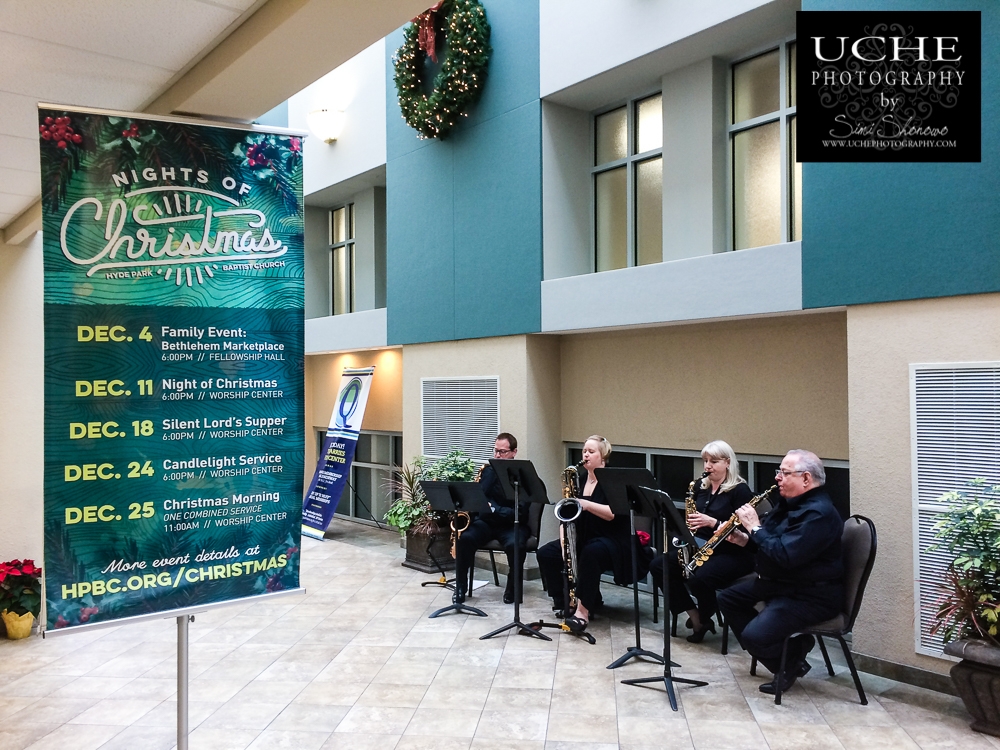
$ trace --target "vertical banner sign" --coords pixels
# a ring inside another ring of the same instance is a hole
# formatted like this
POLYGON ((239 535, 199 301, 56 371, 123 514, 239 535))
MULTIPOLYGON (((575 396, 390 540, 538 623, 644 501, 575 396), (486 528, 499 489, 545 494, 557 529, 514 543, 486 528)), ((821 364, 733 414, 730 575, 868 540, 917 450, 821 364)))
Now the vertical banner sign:
POLYGON ((797 37, 795 145, 798 162, 981 162, 981 11, 912 11, 880 10, 876 11, 798 11, 797 16, 797 37))
POLYGON ((47 628, 67 628, 180 609, 298 587, 303 459, 303 237, 301 138, 267 131, 39 105, 44 246, 45 406, 44 532, 47 628))
POLYGON ((366 368, 345 368, 342 375, 341 386, 324 441, 315 473, 307 491, 302 511, 302 533, 321 540, 333 517, 344 489, 347 484, 365 411, 374 371, 373 366, 366 368))

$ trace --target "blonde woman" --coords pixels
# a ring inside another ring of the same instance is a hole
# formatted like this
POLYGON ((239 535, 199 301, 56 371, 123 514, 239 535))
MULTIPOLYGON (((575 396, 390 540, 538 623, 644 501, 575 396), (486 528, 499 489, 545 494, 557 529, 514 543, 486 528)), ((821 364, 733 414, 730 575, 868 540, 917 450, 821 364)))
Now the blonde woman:
MULTIPOLYGON (((592 610, 601 604, 600 577, 606 571, 614 571, 616 583, 627 584, 632 583, 631 551, 630 542, 631 532, 628 514, 615 516, 594 471, 605 466, 612 449, 607 439, 599 435, 591 435, 584 444, 582 455, 587 477, 579 497, 583 512, 576 522, 578 575, 576 585, 577 607, 574 613, 565 611, 561 542, 557 539, 540 547, 536 553, 539 570, 547 591, 553 600, 553 609, 561 613, 569 627, 575 632, 582 632, 588 625, 592 610)), ((645 577, 647 568, 640 559, 639 579, 645 577)))
MULTIPOLYGON (((716 633, 712 618, 717 610, 716 591, 727 587, 740 578, 754 571, 754 557, 746 547, 726 541, 716 549, 714 554, 688 578, 684 579, 675 549, 653 559, 649 569, 657 586, 662 590, 664 567, 669 577, 669 606, 672 614, 676 615, 686 611, 690 619, 688 627, 694 630, 687 640, 693 643, 700 643, 709 631, 716 633)), ((701 453, 704 469, 709 474, 697 485, 694 498, 697 511, 687 517, 688 527, 699 540, 708 540, 718 525, 731 517, 734 512, 754 496, 746 482, 739 474, 739 465, 732 447, 724 441, 716 440, 705 446, 701 453)))

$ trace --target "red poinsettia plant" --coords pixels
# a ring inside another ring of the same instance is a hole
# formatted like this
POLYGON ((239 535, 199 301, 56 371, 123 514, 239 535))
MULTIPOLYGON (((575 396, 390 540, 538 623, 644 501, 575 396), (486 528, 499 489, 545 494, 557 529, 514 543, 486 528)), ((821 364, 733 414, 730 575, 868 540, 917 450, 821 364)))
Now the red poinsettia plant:
POLYGON ((36 618, 40 612, 41 594, 41 568, 35 565, 34 560, 25 559, 0 563, 0 611, 9 611, 22 616, 30 611, 36 618))

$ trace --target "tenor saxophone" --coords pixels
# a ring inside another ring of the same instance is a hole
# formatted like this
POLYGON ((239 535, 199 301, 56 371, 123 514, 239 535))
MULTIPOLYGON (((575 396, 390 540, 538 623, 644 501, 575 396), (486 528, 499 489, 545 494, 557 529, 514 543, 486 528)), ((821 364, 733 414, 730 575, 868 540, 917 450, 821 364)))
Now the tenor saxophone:
MULTIPOLYGON (((693 480, 689 485, 685 499, 685 523, 689 522, 692 515, 698 512, 695 501, 696 488, 700 488, 705 478, 711 472, 705 471, 700 478, 693 480)), ((691 563, 692 553, 690 544, 685 541, 681 541, 678 537, 674 537, 673 544, 677 548, 681 563, 683 572, 685 577, 689 576, 688 567, 691 563)))
MULTIPOLYGON (((741 525, 738 516, 734 513, 728 520, 718 526, 711 538, 693 555, 691 561, 687 564, 685 574, 689 576, 699 567, 705 563, 713 553, 716 547, 720 544, 737 528, 741 525)), ((773 485, 768 490, 750 499, 747 504, 755 508, 759 503, 778 490, 777 485, 773 485)))
POLYGON ((563 498, 555 505, 554 512, 561 525, 560 530, 561 549, 563 561, 565 587, 565 612, 570 613, 575 611, 577 605, 576 586, 578 575, 575 522, 582 513, 582 505, 575 496, 579 491, 579 477, 578 468, 583 465, 582 461, 574 466, 568 466, 562 473, 562 490, 563 498))
POLYGON ((462 533, 471 525, 471 517, 469 513, 465 511, 456 511, 453 515, 450 523, 450 527, 452 532, 451 557, 457 560, 457 545, 462 533), (456 523, 460 519, 464 519, 464 524, 457 526, 456 523))

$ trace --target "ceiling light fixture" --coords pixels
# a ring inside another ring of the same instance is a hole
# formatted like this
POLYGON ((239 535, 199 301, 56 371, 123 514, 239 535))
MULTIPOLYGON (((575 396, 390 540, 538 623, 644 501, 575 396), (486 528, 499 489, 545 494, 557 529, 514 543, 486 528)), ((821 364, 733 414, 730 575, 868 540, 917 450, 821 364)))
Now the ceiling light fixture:
POLYGON ((323 108, 308 112, 307 117, 308 128, 313 134, 327 143, 333 143, 340 135, 346 121, 345 111, 323 108))

